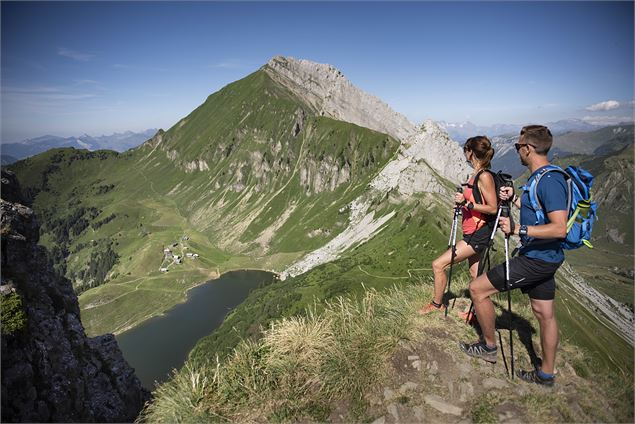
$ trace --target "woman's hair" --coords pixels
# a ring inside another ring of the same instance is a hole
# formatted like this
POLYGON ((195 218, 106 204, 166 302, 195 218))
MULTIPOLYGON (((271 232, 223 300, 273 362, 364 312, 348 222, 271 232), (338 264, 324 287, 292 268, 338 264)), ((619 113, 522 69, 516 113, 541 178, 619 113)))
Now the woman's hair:
POLYGON ((467 140, 463 148, 464 152, 471 151, 483 169, 487 169, 490 168, 491 161, 494 155, 495 151, 491 146, 491 142, 488 137, 484 136, 476 136, 468 139, 467 140))

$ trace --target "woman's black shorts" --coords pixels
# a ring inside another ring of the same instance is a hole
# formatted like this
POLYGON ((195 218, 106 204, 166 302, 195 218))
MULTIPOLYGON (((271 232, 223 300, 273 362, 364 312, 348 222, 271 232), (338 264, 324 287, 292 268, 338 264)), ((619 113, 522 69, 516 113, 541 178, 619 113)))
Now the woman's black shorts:
MULTIPOLYGON (((552 263, 520 255, 509 260, 509 277, 510 289, 520 288, 523 293, 527 293, 531 299, 544 300, 553 300, 555 296, 556 285, 554 276, 561 263, 552 263)), ((493 268, 487 272, 487 276, 492 285, 499 291, 503 292, 507 290, 506 283, 505 262, 493 268)))
POLYGON ((465 242, 475 250, 475 252, 479 253, 485 250, 489 245, 490 239, 493 229, 493 223, 488 223, 482 227, 478 230, 471 234, 464 234, 463 239, 465 242))

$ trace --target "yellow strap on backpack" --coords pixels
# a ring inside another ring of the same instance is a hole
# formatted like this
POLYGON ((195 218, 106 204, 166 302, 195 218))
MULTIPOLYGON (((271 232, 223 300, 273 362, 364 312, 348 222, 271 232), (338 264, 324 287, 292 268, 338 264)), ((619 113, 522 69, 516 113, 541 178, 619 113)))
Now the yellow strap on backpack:
MULTIPOLYGON (((575 221, 578 215, 583 212, 590 208, 591 205, 592 195, 590 195, 589 199, 579 201, 573 214, 569 220, 568 219, 566 230, 568 234, 575 221)), ((588 240, 584 239, 582 241, 588 248, 593 248, 593 245, 588 240)))

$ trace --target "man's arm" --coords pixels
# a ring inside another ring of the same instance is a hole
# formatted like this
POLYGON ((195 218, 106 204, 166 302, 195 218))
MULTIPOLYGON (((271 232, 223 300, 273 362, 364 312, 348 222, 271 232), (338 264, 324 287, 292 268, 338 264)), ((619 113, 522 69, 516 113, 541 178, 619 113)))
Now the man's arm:
MULTIPOLYGON (((566 237, 566 228, 568 213, 566 210, 560 210, 556 211, 553 211, 547 214, 549 221, 547 224, 534 226, 527 226, 527 236, 539 239, 554 239, 552 238, 563 239, 566 237)), ((515 233, 518 234, 519 225, 515 229, 515 233)))
MULTIPOLYGON (((550 222, 543 225, 527 226, 527 236, 539 239, 564 239, 566 236, 566 226, 568 214, 567 210, 560 210, 558 211, 553 211, 547 214, 550 222)), ((506 234, 510 232, 510 227, 509 218, 505 217, 500 217, 499 221, 499 225, 502 231, 506 234)), ((515 225, 513 235, 519 235, 520 225, 515 225)))

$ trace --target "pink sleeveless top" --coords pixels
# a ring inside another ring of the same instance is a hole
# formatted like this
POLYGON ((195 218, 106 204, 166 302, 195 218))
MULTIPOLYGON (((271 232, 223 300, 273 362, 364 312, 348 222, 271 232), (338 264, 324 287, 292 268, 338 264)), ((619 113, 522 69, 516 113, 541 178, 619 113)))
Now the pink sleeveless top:
MULTIPOLYGON (((463 206, 462 211, 462 224, 463 234, 466 235, 472 234, 484 226, 486 222, 485 214, 473 210, 469 210, 466 206, 463 206)), ((474 176, 468 182, 469 185, 464 188, 463 192, 465 199, 469 202, 476 204, 473 193, 473 189, 469 187, 473 185, 474 181, 474 176)), ((483 204, 486 204, 484 196, 481 195, 483 204)))

